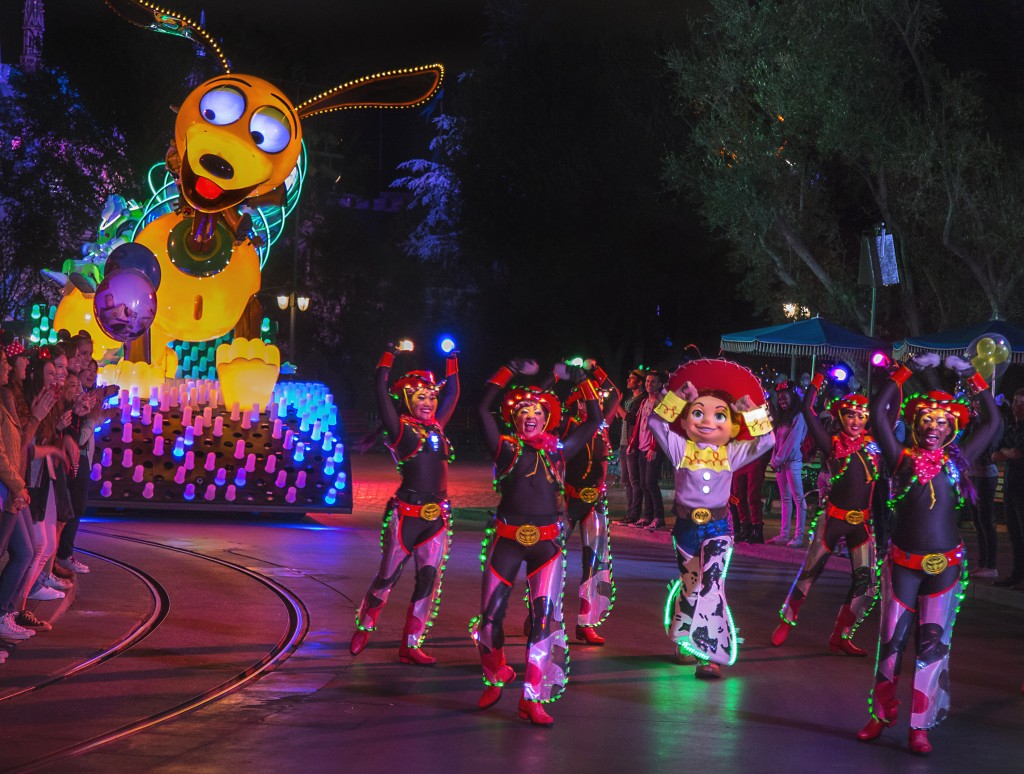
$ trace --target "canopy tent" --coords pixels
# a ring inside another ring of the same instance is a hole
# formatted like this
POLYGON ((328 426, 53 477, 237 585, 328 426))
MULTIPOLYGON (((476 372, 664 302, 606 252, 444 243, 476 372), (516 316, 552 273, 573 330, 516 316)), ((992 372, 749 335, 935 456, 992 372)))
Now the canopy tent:
POLYGON ((720 345, 721 351, 779 356, 806 356, 848 360, 868 360, 873 352, 880 350, 888 350, 888 344, 831 323, 819 317, 784 324, 722 335, 720 345))
POLYGON ((936 333, 912 337, 893 343, 893 354, 896 359, 902 360, 919 353, 935 352, 942 356, 953 354, 963 356, 972 342, 985 335, 1000 336, 1005 340, 1011 351, 1010 363, 1024 363, 1024 329, 1002 320, 990 320, 986 322, 936 333))

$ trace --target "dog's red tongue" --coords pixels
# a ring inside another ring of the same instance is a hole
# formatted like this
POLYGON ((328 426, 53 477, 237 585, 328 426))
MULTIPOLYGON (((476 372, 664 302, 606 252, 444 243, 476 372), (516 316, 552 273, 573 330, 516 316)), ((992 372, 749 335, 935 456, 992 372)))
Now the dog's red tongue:
POLYGON ((216 199, 224 190, 214 182, 204 177, 199 177, 196 182, 195 187, 197 193, 204 198, 210 200, 216 199))

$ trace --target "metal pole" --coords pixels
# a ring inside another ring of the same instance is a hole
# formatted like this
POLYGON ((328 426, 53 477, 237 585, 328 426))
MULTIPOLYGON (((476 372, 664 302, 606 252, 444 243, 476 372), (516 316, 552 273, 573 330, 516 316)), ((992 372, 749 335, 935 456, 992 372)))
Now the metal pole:
MULTIPOLYGON (((869 337, 874 338, 875 323, 876 315, 876 308, 877 288, 872 284, 871 295, 871 302, 869 326, 869 337)), ((873 366, 869 355, 867 368, 866 389, 866 394, 870 399, 871 393, 871 386, 873 366)))
POLYGON ((294 211, 295 216, 292 275, 291 286, 289 296, 289 344, 288 357, 294 365, 298 361, 295 353, 296 309, 297 278, 298 274, 300 232, 299 205, 297 201, 294 211))
POLYGON ((296 318, 296 305, 295 292, 293 291, 289 296, 289 357, 293 364, 297 359, 295 356, 295 340, 296 318))

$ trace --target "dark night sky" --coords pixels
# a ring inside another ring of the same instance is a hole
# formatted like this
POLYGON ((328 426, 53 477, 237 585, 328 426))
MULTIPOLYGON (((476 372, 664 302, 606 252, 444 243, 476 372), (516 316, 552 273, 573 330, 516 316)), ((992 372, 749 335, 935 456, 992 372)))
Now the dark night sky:
MULTIPOLYGON (((273 2, 266 0, 166 0, 166 5, 196 19, 205 7, 207 30, 223 44, 236 72, 249 72, 279 83, 295 101, 352 78, 381 70, 440 61, 447 65, 449 77, 474 66, 485 27, 483 0, 352 0, 333 3, 316 0, 273 2)), ((87 106, 95 115, 124 129, 137 174, 162 156, 174 120, 167 107, 183 98, 186 90, 183 81, 193 63, 192 47, 185 41, 136 29, 109 11, 101 0, 47 0, 44 59, 68 72, 87 106)), ((1019 84, 1020 66, 1016 48, 1023 13, 1019 4, 1007 4, 1002 0, 955 0, 945 4, 949 18, 937 45, 953 67, 985 67, 991 88, 1019 84)), ((0 0, 0 59, 15 63, 21 52, 22 0, 0 0)), ((400 111, 388 111, 397 136, 402 130, 400 111)), ((665 0, 675 9, 699 4, 699 0, 665 0)), ((389 149, 396 161, 411 157, 404 148, 389 149)), ((351 123, 333 123, 332 130, 344 135, 351 123)), ((737 328, 761 323, 745 317, 737 328)))
MULTIPOLYGON (((484 25, 481 0, 451 0, 326 3, 321 0, 292 0, 286 3, 263 0, 174 1, 161 4, 195 20, 206 9, 206 30, 219 41, 236 72, 249 72, 280 84, 296 102, 334 85, 373 72, 440 61, 454 74, 472 65, 484 25)), ((50 0, 45 3, 44 59, 67 72, 92 113, 124 130, 133 161, 144 170, 151 158, 160 159, 173 119, 167 107, 181 100, 186 92, 183 82, 193 63, 192 47, 187 41, 135 28, 110 11, 101 0, 50 0)), ((16 62, 21 53, 22 0, 4 0, 0 5, 0 55, 5 63, 16 62)))

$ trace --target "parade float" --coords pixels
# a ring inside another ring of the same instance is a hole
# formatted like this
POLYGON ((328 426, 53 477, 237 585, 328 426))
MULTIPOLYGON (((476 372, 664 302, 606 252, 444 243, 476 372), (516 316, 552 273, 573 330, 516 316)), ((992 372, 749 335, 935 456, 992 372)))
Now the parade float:
POLYGON ((224 73, 196 87, 178 107, 172 143, 163 162, 149 170, 150 199, 142 205, 114 196, 106 203, 95 241, 84 246, 81 257, 45 273, 63 287, 56 307, 34 306, 31 337, 37 343, 55 342, 57 330, 88 331, 103 362, 99 382, 120 388, 112 403, 120 413, 96 432, 96 455, 91 472, 90 504, 99 507, 163 508, 263 512, 352 511, 350 469, 336 403, 324 384, 282 379, 282 363, 257 297, 263 269, 301 192, 305 169, 302 122, 314 116, 345 109, 414 107, 428 100, 438 91, 444 72, 440 65, 385 72, 344 83, 295 106, 279 88, 256 76, 233 73, 220 47, 198 23, 153 4, 134 0, 108 0, 107 6, 136 26, 189 39, 215 57, 224 73))

